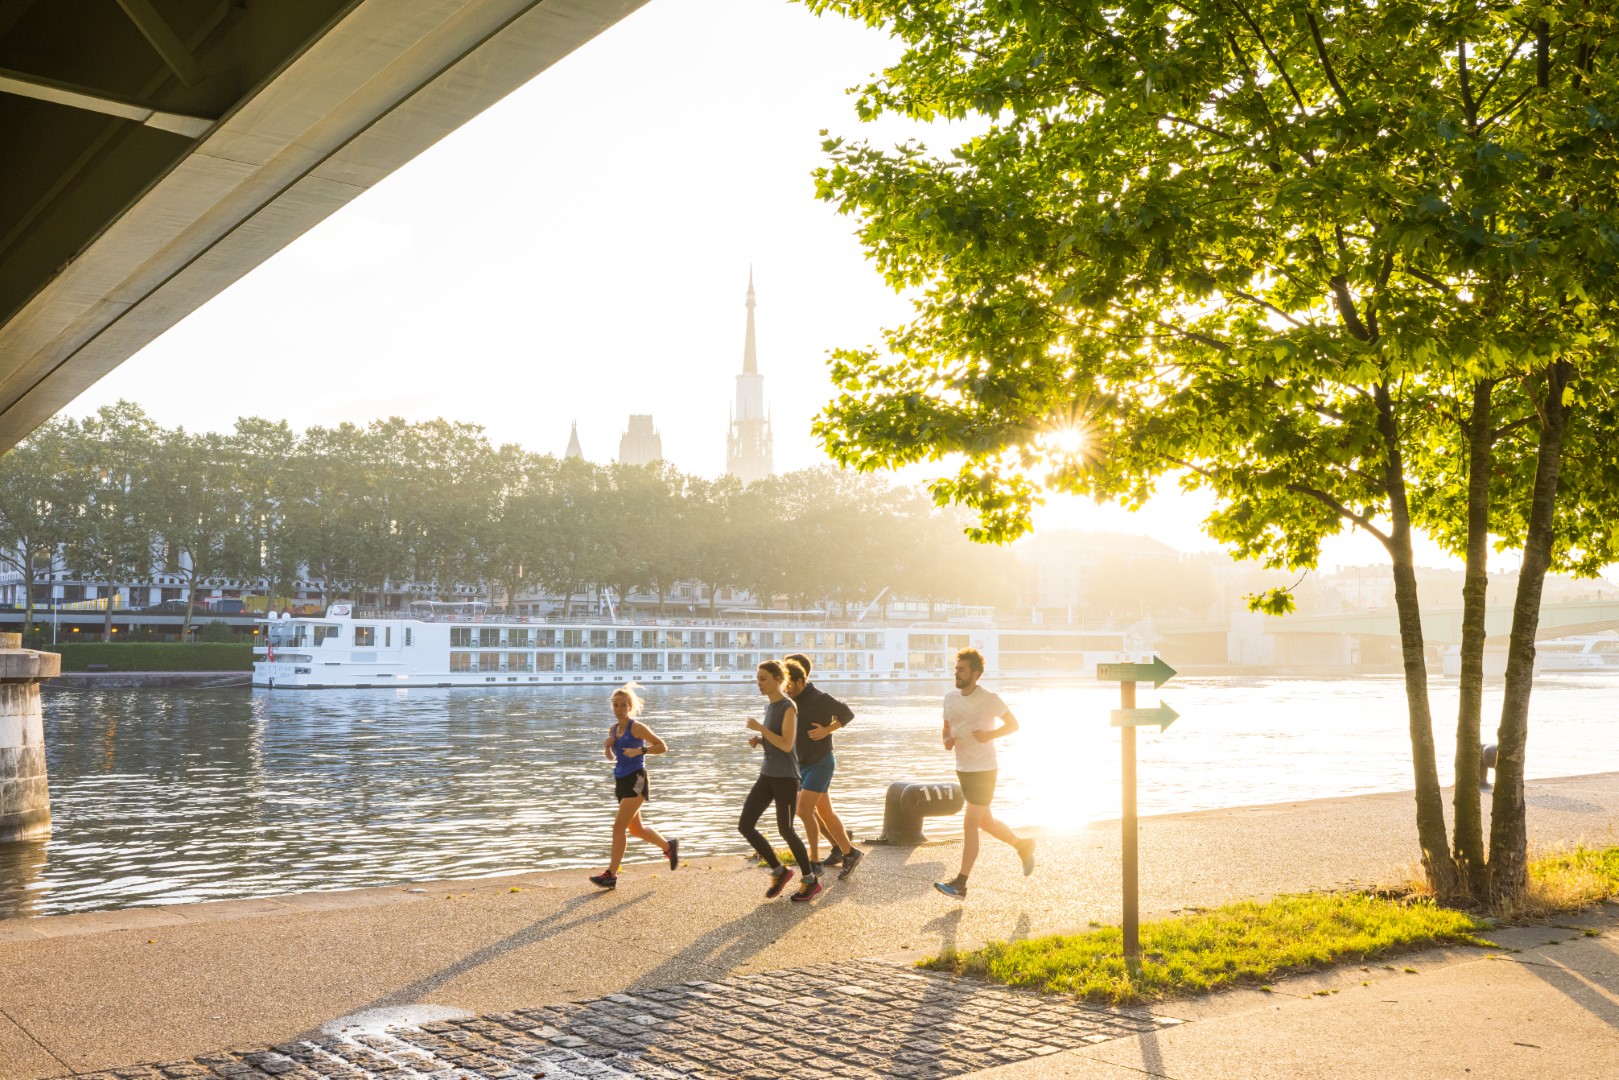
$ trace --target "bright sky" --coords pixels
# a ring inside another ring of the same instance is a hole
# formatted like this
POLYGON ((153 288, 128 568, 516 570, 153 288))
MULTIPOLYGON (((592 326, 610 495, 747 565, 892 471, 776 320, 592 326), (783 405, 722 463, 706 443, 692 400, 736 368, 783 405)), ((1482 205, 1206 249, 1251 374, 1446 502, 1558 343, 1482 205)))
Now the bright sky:
MULTIPOLYGON (((826 461, 809 432, 810 421, 832 393, 823 358, 831 347, 869 344, 909 312, 864 259, 849 221, 814 199, 810 172, 823 161, 820 131, 892 141, 900 129, 860 129, 846 91, 897 55, 897 46, 861 25, 811 14, 783 0, 655 0, 447 138, 280 253, 124 364, 65 410, 76 417, 122 397, 141 403, 161 424, 224 430, 242 414, 285 419, 296 428, 391 416, 475 421, 495 440, 561 454, 575 419, 587 458, 612 461, 629 413, 652 413, 668 459, 686 471, 712 476, 723 471, 726 427, 741 355, 749 264, 755 275, 760 364, 774 421, 776 468, 781 472, 826 461)), ((1206 508, 1173 492, 1136 516, 1069 501, 1042 514, 1041 524, 1150 534, 1184 551, 1213 548, 1196 525, 1206 508)), ((1384 561, 1376 542, 1362 537, 1335 545, 1328 558, 1345 565, 1384 561)))

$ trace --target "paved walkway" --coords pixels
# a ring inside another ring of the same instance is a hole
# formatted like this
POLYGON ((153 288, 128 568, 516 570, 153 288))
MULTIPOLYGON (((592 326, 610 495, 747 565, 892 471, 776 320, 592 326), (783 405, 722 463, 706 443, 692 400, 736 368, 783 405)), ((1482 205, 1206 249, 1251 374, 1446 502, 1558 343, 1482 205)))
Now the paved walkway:
MULTIPOLYGON (((0 922, 0 1079, 13 1080, 105 1071, 127 1080, 143 1077, 482 1077, 656 1075, 960 1075, 990 1068, 1038 1076, 1559 1075, 1619 1076, 1619 935, 1611 918, 1584 932, 1533 928, 1497 961, 1474 949, 1435 954, 1390 970, 1348 970, 1279 983, 1274 994, 1243 992, 1137 1010, 1103 1010, 909 970, 910 955, 1118 919, 1116 825, 1041 838, 1041 872, 1025 881, 1010 850, 989 845, 964 906, 936 896, 927 883, 954 870, 955 844, 874 850, 859 872, 810 905, 761 902, 763 875, 736 856, 696 860, 676 874, 650 866, 632 867, 615 893, 599 894, 572 872, 0 922)), ((1397 882, 1408 875, 1415 844, 1409 795, 1387 795, 1146 819, 1142 823, 1143 910, 1157 913, 1279 891, 1397 882)), ((1531 784, 1531 829, 1536 842, 1619 843, 1619 773, 1531 784)))

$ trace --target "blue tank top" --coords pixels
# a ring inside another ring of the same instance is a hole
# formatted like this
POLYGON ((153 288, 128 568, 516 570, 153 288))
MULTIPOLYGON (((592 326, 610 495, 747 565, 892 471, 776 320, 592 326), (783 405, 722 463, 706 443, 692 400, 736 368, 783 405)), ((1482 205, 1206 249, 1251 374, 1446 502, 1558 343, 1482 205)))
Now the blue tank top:
POLYGON ((644 769, 645 755, 626 757, 624 752, 629 749, 643 749, 646 745, 646 741, 633 735, 634 720, 624 734, 619 734, 617 722, 612 725, 611 732, 614 739, 613 748, 616 760, 614 770, 615 778, 625 777, 644 769))

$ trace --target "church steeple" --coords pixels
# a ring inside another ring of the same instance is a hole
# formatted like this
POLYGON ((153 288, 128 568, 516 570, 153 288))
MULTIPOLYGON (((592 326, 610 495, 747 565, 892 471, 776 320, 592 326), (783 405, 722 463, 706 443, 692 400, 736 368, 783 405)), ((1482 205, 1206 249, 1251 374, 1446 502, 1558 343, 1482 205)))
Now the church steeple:
POLYGON ((750 264, 746 303, 747 312, 744 351, 743 374, 757 374, 757 352, 754 311, 756 304, 752 268, 750 264))
POLYGON ((758 370, 755 319, 756 302, 752 269, 750 265, 746 304, 746 322, 743 371, 736 378, 736 393, 727 445, 727 473, 738 477, 746 484, 768 477, 773 473, 772 435, 769 414, 764 400, 763 377, 758 370))
POLYGON ((577 432, 577 421, 573 421, 569 442, 565 454, 565 458, 583 458, 582 451, 577 432))

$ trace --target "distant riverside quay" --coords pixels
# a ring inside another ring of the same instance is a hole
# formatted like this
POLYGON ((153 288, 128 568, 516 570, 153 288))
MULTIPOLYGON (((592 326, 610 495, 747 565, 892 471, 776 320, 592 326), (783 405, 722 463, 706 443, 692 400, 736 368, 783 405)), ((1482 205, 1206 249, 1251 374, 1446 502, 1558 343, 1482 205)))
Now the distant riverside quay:
MULTIPOLYGON (((44 726, 54 817, 52 841, 0 847, 0 914, 34 915, 543 869, 593 868, 603 849, 603 816, 612 806, 611 767, 601 757, 613 682, 547 687, 362 690, 76 690, 45 693, 44 726)), ((1198 677, 1181 674, 1173 683, 1174 727, 1140 743, 1139 796, 1143 815, 1403 790, 1411 785, 1402 681, 1391 676, 1338 679, 1198 677)), ((995 813, 1015 827, 1067 831, 1119 815, 1118 736, 1108 717, 1118 703, 1117 686, 1080 678, 1064 682, 1003 681, 994 687, 1017 713, 1023 729, 1003 742, 995 813)), ((678 684, 647 687, 646 720, 671 747, 656 763, 654 802, 660 828, 681 838, 686 857, 742 853, 735 812, 758 769, 742 721, 763 711, 753 687, 678 684)), ((860 846, 880 835, 885 788, 896 779, 954 782, 954 759, 939 747, 940 702, 950 683, 848 684, 836 689, 858 718, 838 739, 838 810, 860 846)), ((1542 678, 1534 697, 1528 767, 1532 778, 1619 769, 1619 676, 1564 674, 1542 678)), ((1435 717, 1455 716, 1456 686, 1440 684, 1434 691, 1435 717)), ((959 819, 929 818, 923 829, 934 840, 959 836, 959 819)), ((1486 711, 1500 707, 1498 687, 1486 699, 1486 711)), ((1142 687, 1141 704, 1156 704, 1157 693, 1142 687)), ((1436 740, 1454 738, 1440 721, 1436 740)))

